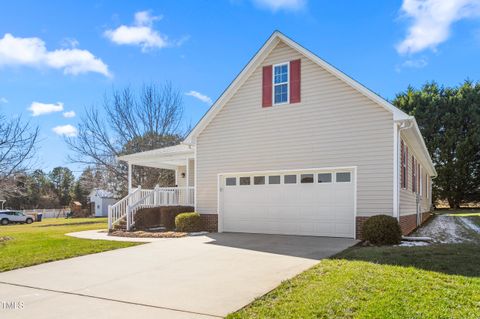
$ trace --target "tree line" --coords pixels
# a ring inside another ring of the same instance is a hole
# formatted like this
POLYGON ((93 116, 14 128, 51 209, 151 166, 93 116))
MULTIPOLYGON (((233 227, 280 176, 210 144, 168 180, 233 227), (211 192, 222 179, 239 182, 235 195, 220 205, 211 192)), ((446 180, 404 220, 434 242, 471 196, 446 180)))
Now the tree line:
MULTIPOLYGON (((47 174, 35 168, 35 164, 30 160, 35 157, 38 128, 20 120, 9 123, 0 121, 0 131, 18 131, 5 138, 9 141, 2 149, 2 141, 0 136, 0 199, 7 199, 7 206, 18 208, 34 207, 47 208, 66 206, 73 200, 86 204, 86 196, 94 188, 104 189, 122 197, 127 194, 127 164, 115 160, 118 156, 180 144, 190 127, 184 125, 182 93, 168 82, 160 85, 153 84, 145 85, 137 91, 129 87, 119 90, 114 89, 110 95, 105 95, 103 103, 86 108, 78 126, 78 136, 64 139, 74 155, 68 158, 69 162, 82 165, 86 168, 77 181, 67 167, 57 167, 47 174), (13 145, 14 152, 8 149, 8 145, 13 145), (23 145, 31 146, 28 150, 24 150, 23 145), (2 156, 14 153, 16 156, 2 156), (20 133, 17 126, 23 129, 20 133)), ((174 171, 161 169, 135 166, 133 172, 133 186, 140 185, 145 188, 152 188, 156 185, 163 186, 174 186, 174 171)))
MULTIPOLYGON (((39 129, 19 118, 8 120, 0 115, 0 198, 8 199, 8 204, 22 207, 67 206, 72 199, 85 203, 87 194, 94 188, 102 188, 123 197, 127 191, 127 167, 124 163, 115 161, 118 156, 175 145, 181 142, 189 130, 184 124, 182 94, 169 83, 159 85, 153 84, 145 85, 138 91, 129 87, 119 90, 113 90, 111 94, 105 96, 102 104, 87 107, 78 125, 78 136, 65 139, 74 156, 68 157, 71 163, 81 164, 87 167, 77 180, 68 168, 58 167, 47 174, 35 168, 34 160, 39 129)), ((396 95, 392 103, 409 114, 415 116, 439 176, 433 180, 433 194, 435 200, 446 200, 452 208, 471 203, 480 203, 480 84, 466 81, 459 86, 445 87, 432 82, 424 85, 419 89, 410 87, 396 95)), ((150 188, 157 184, 161 186, 174 186, 174 173, 169 170, 141 167, 134 167, 132 184, 150 188)))
POLYGON ((419 89, 409 87, 406 91, 399 93, 393 101, 393 104, 416 118, 419 127, 436 168, 438 175, 433 181, 433 197, 438 200, 446 200, 451 208, 456 208, 470 203, 480 204, 480 83, 474 83, 470 81, 466 81, 461 85, 454 87, 447 87, 441 86, 434 82, 427 83, 419 89))
POLYGON ((9 193, 6 207, 17 209, 63 208, 69 206, 73 200, 81 203, 83 208, 87 208, 88 202, 88 196, 93 189, 98 188, 105 188, 108 182, 107 178, 103 172, 90 167, 85 168, 79 177, 76 179, 72 171, 66 167, 56 167, 46 174, 42 169, 37 169, 30 173, 24 172, 15 174, 11 179, 8 186, 14 188, 14 193, 9 193))

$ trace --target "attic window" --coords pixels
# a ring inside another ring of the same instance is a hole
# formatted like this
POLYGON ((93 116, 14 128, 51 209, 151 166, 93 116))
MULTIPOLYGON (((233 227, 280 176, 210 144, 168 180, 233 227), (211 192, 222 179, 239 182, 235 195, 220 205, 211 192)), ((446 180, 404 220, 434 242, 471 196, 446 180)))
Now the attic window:
POLYGON ((289 95, 289 63, 284 63, 282 64, 278 64, 273 66, 273 86, 274 104, 281 104, 288 103, 289 95))

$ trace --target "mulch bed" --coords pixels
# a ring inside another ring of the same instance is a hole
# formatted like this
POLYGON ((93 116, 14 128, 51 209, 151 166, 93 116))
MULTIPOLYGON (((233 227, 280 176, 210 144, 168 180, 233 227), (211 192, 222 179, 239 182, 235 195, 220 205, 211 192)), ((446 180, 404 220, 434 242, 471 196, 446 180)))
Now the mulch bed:
POLYGON ((126 231, 116 230, 114 231, 109 233, 109 236, 127 237, 134 238, 179 238, 187 236, 188 233, 182 232, 167 231, 159 232, 137 231, 128 232, 126 231))

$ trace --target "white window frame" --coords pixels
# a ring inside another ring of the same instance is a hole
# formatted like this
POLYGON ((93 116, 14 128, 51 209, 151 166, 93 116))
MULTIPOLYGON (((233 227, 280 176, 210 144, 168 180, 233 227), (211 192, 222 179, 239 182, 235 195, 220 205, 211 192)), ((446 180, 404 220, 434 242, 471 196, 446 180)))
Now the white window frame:
POLYGON ((272 105, 278 105, 289 104, 290 102, 290 63, 288 62, 284 62, 282 63, 274 64, 272 67, 272 105), (287 83, 287 101, 285 102, 275 103, 275 86, 283 85, 287 83), (286 65, 287 67, 287 82, 277 83, 275 83, 275 67, 278 67, 286 65))
POLYGON ((330 184, 334 183, 335 175, 336 175, 335 172, 317 172, 315 175, 315 183, 318 184, 322 185, 325 184, 330 184), (330 182, 320 182, 318 181, 320 173, 321 174, 329 174, 330 176, 330 182))
POLYGON ((296 185, 300 184, 299 179, 299 174, 293 173, 291 174, 284 174, 282 175, 281 184, 284 185, 296 185), (287 176, 296 176, 295 183, 286 183, 285 181, 285 177, 287 176))
POLYGON ((352 183, 352 172, 350 171, 335 171, 335 175, 334 173, 335 179, 335 183, 340 183, 345 184, 352 183), (337 174, 339 173, 349 173, 350 175, 350 180, 347 182, 338 182, 337 179, 337 174))
POLYGON ((276 175, 266 175, 266 185, 281 185, 282 183, 282 177, 284 177, 280 174, 276 175), (280 181, 279 183, 270 183, 270 177, 272 176, 276 176, 274 177, 278 176, 280 181))

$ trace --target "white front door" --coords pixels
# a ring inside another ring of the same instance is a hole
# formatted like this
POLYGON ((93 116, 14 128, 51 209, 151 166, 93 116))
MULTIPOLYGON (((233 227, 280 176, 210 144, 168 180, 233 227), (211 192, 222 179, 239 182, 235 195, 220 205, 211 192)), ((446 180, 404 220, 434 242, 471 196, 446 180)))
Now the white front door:
POLYGON ((220 212, 223 231, 230 232, 239 232, 302 235, 342 237, 354 238, 355 223, 354 210, 355 190, 354 169, 347 170, 310 170, 291 172, 276 172, 248 174, 223 175, 221 179, 220 194, 220 212))

